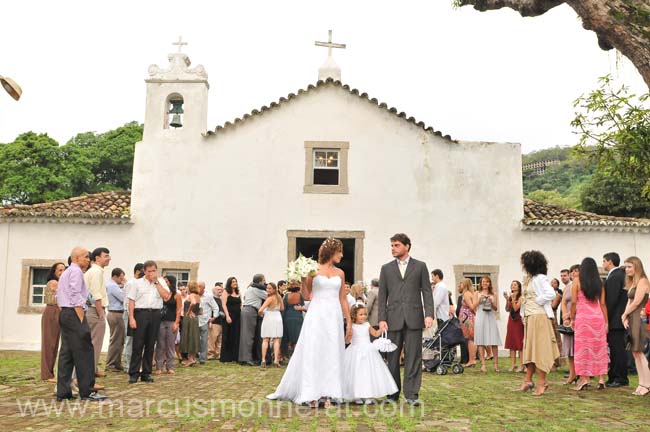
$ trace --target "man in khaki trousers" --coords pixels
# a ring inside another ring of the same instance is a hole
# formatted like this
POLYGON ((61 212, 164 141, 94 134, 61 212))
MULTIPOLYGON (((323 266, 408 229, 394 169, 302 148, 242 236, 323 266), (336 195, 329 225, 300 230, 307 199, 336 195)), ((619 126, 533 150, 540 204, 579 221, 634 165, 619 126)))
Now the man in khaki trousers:
POLYGON ((219 316, 214 318, 209 327, 208 340, 208 347, 207 360, 215 360, 220 358, 222 338, 222 331, 225 313, 224 314, 221 299, 221 295, 223 292, 223 285, 221 282, 217 282, 213 289, 213 294, 216 302, 219 307, 219 316))
POLYGON ((106 287, 109 303, 108 307, 107 320, 110 331, 109 346, 105 366, 105 370, 113 372, 123 372, 123 368, 121 359, 123 350, 126 333, 126 329, 123 317, 124 311, 123 307, 125 294, 122 288, 125 276, 125 272, 119 268, 114 268, 111 273, 111 279, 107 282, 106 287))
POLYGON ((86 313, 87 320, 91 331, 91 337, 94 350, 94 368, 96 377, 102 377, 106 375, 97 369, 106 329, 106 308, 109 303, 105 284, 104 273, 104 269, 110 262, 111 258, 109 250, 104 247, 98 247, 91 254, 92 265, 84 275, 84 280, 90 294, 89 298, 90 302, 90 306, 86 313))

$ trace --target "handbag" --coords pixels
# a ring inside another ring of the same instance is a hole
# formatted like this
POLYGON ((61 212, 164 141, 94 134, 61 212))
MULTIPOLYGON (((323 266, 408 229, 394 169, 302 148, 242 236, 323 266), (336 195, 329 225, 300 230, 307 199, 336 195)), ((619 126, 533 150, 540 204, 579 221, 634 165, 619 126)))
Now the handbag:
POLYGON ((387 332, 385 330, 379 338, 375 339, 372 343, 373 347, 374 347, 380 352, 384 352, 386 353, 395 351, 397 349, 397 345, 392 342, 387 336, 387 332))
POLYGON ((486 298, 483 302, 481 307, 484 312, 487 312, 492 311, 492 301, 486 298))
POLYGON ((557 330, 560 334, 569 335, 574 335, 574 329, 571 327, 563 325, 559 325, 557 326, 557 330))

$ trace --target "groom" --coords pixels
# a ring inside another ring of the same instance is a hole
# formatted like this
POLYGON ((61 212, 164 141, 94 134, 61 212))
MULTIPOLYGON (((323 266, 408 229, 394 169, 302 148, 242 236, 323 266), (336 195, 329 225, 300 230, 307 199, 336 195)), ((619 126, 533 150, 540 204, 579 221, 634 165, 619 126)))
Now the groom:
POLYGON ((426 264, 409 256, 411 242, 407 234, 399 233, 391 238, 391 250, 394 260, 382 266, 381 271, 378 297, 379 311, 379 331, 388 331, 388 338, 397 345, 397 349, 388 354, 388 367, 398 387, 398 392, 388 396, 388 401, 397 401, 401 387, 400 368, 400 357, 403 345, 405 350, 404 371, 404 394, 409 405, 419 406, 418 393, 421 385, 422 355, 422 330, 425 325, 428 329, 433 326, 434 306, 428 271, 426 264))

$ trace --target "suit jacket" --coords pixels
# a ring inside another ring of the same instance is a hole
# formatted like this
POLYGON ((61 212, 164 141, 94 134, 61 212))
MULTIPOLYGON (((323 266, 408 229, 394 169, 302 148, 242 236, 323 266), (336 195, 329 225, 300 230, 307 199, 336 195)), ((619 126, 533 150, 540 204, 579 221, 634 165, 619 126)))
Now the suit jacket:
POLYGON ((382 266, 380 274, 380 283, 378 295, 378 303, 379 321, 387 321, 389 331, 399 331, 405 326, 409 329, 424 329, 424 315, 434 318, 434 308, 432 292, 430 285, 429 273, 425 263, 410 257, 404 277, 401 276, 396 259, 382 266))
POLYGON ((378 316, 378 311, 379 305, 377 300, 378 298, 378 293, 379 289, 374 287, 369 290, 367 297, 368 321, 371 326, 377 326, 379 321, 378 316))
POLYGON ((621 268, 616 268, 605 281, 605 300, 609 323, 609 330, 622 330, 624 329, 621 318, 626 306, 628 300, 625 288, 625 271, 621 268))

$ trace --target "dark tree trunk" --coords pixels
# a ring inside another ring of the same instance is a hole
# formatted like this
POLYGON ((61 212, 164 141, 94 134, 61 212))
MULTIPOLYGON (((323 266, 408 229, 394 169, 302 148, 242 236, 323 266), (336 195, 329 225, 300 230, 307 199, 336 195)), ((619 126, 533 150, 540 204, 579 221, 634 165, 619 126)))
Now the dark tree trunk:
POLYGON ((471 5, 476 9, 480 11, 494 10, 506 7, 517 11, 523 16, 529 17, 541 15, 562 4, 567 4, 579 15, 585 29, 594 31, 598 38, 599 46, 605 50, 616 49, 632 61, 648 86, 650 87, 650 0, 498 0, 458 0, 455 2, 461 6, 471 5))

